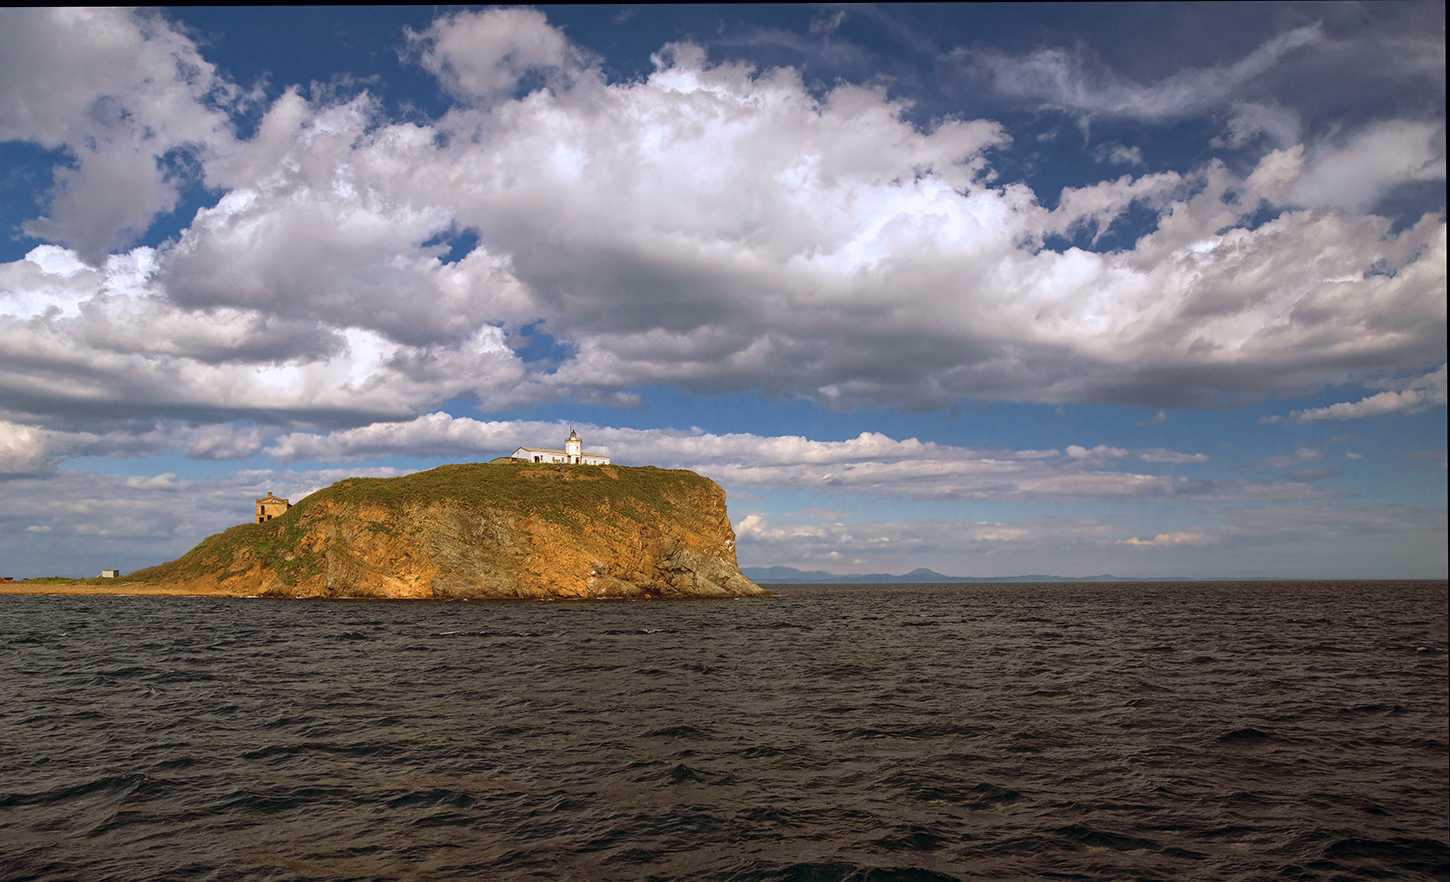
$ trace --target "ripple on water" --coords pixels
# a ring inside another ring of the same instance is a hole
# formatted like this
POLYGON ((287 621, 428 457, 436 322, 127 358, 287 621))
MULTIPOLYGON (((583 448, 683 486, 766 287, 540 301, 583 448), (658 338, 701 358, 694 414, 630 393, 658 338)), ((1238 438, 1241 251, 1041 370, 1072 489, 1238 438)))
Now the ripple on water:
POLYGON ((1447 672, 1445 583, 1180 583, 1136 585, 782 586, 776 599, 726 604, 343 604, 185 598, 0 598, 0 844, 0 880, 140 879, 525 878, 740 880, 1153 879, 1447 879, 1447 672))

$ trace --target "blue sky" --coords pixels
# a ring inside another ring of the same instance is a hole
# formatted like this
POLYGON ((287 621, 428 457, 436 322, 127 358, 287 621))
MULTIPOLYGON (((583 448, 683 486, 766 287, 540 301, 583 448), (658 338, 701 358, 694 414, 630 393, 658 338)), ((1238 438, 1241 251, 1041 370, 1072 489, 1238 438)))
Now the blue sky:
POLYGON ((558 446, 570 427, 617 462, 696 469, 727 488, 741 563, 833 571, 1221 577, 1440 577, 1447 575, 1444 4, 1277 4, 403 8, 0 11, 0 487, 0 575, 83 574, 168 560, 247 515, 267 490, 295 499, 350 474, 389 475, 496 456, 520 444, 558 446))

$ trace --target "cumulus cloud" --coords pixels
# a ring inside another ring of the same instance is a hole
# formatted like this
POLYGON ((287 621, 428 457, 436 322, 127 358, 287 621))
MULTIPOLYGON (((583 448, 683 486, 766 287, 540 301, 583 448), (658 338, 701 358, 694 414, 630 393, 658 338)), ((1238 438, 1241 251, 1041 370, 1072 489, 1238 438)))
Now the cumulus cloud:
POLYGON ((482 401, 515 402, 534 399, 522 365, 501 329, 483 323, 453 345, 399 343, 377 330, 287 318, 247 306, 177 307, 157 281, 159 255, 149 247, 111 256, 101 270, 81 269, 41 247, 22 261, 0 266, 0 332, 13 342, 0 352, 0 408, 55 417, 82 412, 96 419, 159 417, 184 413, 214 421, 256 417, 288 419, 288 414, 325 418, 329 412, 405 416, 443 398, 475 393, 482 401))
POLYGON ((190 39, 154 14, 113 9, 9 9, 0 11, 0 140, 24 140, 67 151, 75 165, 58 169, 48 215, 27 225, 30 234, 73 245, 86 261, 97 264, 109 250, 144 232, 156 215, 170 211, 178 201, 177 179, 166 168, 167 158, 180 154, 203 158, 226 152, 233 139, 230 117, 219 106, 237 101, 237 89, 219 76, 190 39))
MULTIPOLYGON (((998 122, 947 118, 919 126, 883 88, 844 83, 817 91, 794 69, 712 63, 699 46, 670 44, 645 79, 612 83, 535 10, 493 10, 451 14, 409 38, 409 57, 439 77, 458 103, 434 122, 392 122, 366 93, 340 102, 285 90, 247 141, 234 143, 214 96, 224 85, 183 35, 138 13, 100 13, 67 31, 55 14, 29 14, 24 26, 80 57, 102 34, 121 34, 135 65, 168 63, 156 119, 176 120, 170 142, 194 151, 205 183, 225 192, 172 242, 95 259, 96 241, 51 231, 55 241, 0 269, 0 332, 17 343, 1 352, 0 409, 40 420, 75 414, 352 425, 416 416, 446 399, 476 395, 486 410, 558 398, 614 402, 659 383, 704 393, 750 390, 834 407, 943 408, 967 399, 1198 407, 1340 383, 1351 369, 1421 370, 1445 358, 1445 223, 1434 216, 1394 233, 1386 220, 1322 208, 1286 211, 1264 224, 1257 214, 1336 168, 1333 147, 1275 149, 1244 173, 1216 164, 1068 188, 1049 211, 1024 184, 998 182, 993 157, 1011 141, 998 122), (1151 211, 1157 226, 1128 249, 1105 253, 1045 247, 1054 236, 1088 230, 1095 242, 1131 211, 1151 211), (562 353, 554 365, 525 364, 516 353, 526 334, 550 334, 562 353), (449 243, 466 234, 474 245, 453 261, 449 243)), ((1148 93, 1108 78, 1080 95, 1080 107, 1165 115, 1175 106, 1199 106, 1323 37, 1310 27, 1275 40, 1226 72, 1194 72, 1148 93)), ((12 122, 13 137, 69 145, 63 121, 95 105, 95 73, 74 98, 12 122)), ((1381 142, 1348 140, 1349 156, 1381 142)), ((1405 144, 1408 129, 1384 129, 1405 144)))
POLYGON ((1370 208, 1393 186, 1410 181, 1443 180, 1446 176, 1445 132, 1443 120, 1437 123, 1395 120, 1375 124, 1336 141, 1316 145, 1309 155, 1306 168, 1287 198, 1294 204, 1309 206, 1334 206, 1358 211, 1370 208))
POLYGON ((1357 402, 1342 402, 1325 407, 1292 411, 1290 419, 1294 422, 1305 423, 1327 420, 1340 420, 1357 419, 1394 413, 1417 412, 1433 406, 1444 406, 1447 402, 1447 382, 1446 365, 1442 364, 1439 369, 1407 382, 1403 389, 1384 391, 1362 399, 1357 402))
POLYGON ((323 138, 298 121, 290 168, 313 169, 314 178, 288 173, 228 198, 191 228, 159 274, 171 298, 197 307, 262 308, 296 320, 359 324, 413 344, 448 339, 490 320, 514 328, 531 319, 572 346, 572 356, 542 382, 562 394, 583 396, 666 382, 704 393, 756 388, 842 407, 890 403, 932 408, 965 397, 1017 400, 1201 403, 1222 392, 1254 393, 1300 385, 1325 347, 1354 347, 1362 357, 1412 361, 1441 346, 1430 306, 1440 225, 1433 223, 1389 237, 1377 221, 1303 211, 1251 230, 1234 227, 1264 199, 1276 200, 1300 167, 1273 153, 1245 180, 1215 166, 1189 177, 1167 173, 1068 190, 1049 213, 1021 186, 986 187, 987 151, 1005 139, 992 122, 949 122, 921 132, 879 91, 843 85, 817 100, 790 69, 764 72, 707 63, 700 50, 680 45, 645 82, 613 85, 587 80, 566 91, 541 90, 486 110, 458 108, 432 127, 369 125, 362 111, 297 107, 298 114, 329 118, 323 138), (1034 245, 1046 234, 1088 225, 1100 234, 1134 204, 1162 212, 1159 230, 1123 254, 1057 253, 1034 245), (481 245, 460 264, 443 266, 420 249, 430 235, 447 228, 478 229, 481 245), (1362 333, 1368 318, 1353 306, 1371 303, 1420 318, 1423 332, 1362 333), (1311 331, 1292 312, 1322 312, 1325 298, 1350 305, 1311 331), (1379 260, 1396 274, 1354 278, 1379 260))
POLYGON ((56 461, 55 450, 48 433, 39 428, 0 421, 0 478, 21 475, 37 475, 51 472, 56 461))
POLYGON ((421 33, 407 31, 409 53, 453 94, 462 98, 484 101, 511 94, 529 73, 558 71, 581 63, 581 53, 569 43, 559 31, 549 25, 544 14, 536 10, 516 8, 496 8, 478 12, 460 12, 436 21, 421 33))

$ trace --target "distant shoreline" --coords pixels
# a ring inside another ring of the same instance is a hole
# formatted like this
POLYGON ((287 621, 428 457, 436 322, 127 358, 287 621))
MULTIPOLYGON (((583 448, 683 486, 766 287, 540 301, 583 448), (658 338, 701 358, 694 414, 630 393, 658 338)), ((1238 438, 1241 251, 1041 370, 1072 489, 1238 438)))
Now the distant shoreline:
POLYGON ((1107 574, 1068 576, 1041 574, 984 577, 944 575, 923 567, 901 575, 883 574, 855 574, 837 575, 819 571, 802 571, 789 567, 770 567, 741 567, 742 573, 757 584, 784 585, 880 584, 886 585, 937 584, 1006 584, 1017 583, 1040 584, 1065 583, 1144 583, 1167 582, 1183 583, 1241 581, 1326 582, 1366 581, 1425 582, 1447 581, 1445 577, 1412 577, 1396 578, 1374 577, 1342 577, 1334 578, 1259 576, 1213 576, 1209 577, 1159 576, 1136 577, 1107 574))
POLYGON ((94 578, 67 580, 45 578, 31 581, 0 582, 0 595, 56 595, 89 596, 232 596, 221 592, 188 590, 183 588, 140 582, 128 581, 123 578, 108 579, 94 578))

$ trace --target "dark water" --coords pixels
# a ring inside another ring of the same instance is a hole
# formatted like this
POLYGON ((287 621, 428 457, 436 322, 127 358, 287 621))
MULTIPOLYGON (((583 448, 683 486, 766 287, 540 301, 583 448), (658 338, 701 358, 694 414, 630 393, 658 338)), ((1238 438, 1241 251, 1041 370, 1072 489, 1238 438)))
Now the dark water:
POLYGON ((0 880, 217 879, 943 880, 948 879, 1447 879, 1447 593, 1441 582, 1110 585, 784 586, 778 599, 671 603, 409 603, 0 596, 0 880))

